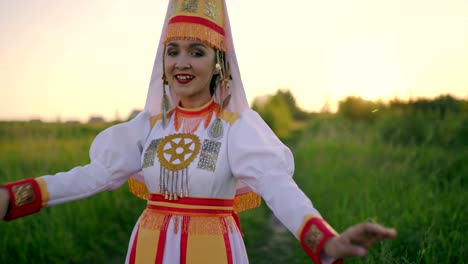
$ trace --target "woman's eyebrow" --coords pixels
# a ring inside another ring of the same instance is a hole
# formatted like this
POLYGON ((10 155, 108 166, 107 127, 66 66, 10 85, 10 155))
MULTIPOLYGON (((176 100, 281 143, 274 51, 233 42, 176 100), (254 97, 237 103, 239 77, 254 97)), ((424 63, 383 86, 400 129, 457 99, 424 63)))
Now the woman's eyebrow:
POLYGON ((190 44, 191 49, 192 48, 201 47, 206 49, 208 47, 204 44, 200 43, 194 43, 190 44))

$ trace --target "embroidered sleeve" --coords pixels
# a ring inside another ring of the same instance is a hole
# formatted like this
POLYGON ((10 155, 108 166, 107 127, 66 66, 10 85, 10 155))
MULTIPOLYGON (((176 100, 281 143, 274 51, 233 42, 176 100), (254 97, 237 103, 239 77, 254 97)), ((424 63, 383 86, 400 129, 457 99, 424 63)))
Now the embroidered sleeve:
POLYGON ((7 214, 4 218, 4 220, 9 221, 39 212, 48 202, 48 193, 46 185, 44 181, 40 178, 34 179, 31 178, 6 184, 0 187, 6 188, 9 194, 10 199, 9 210, 7 214))
MULTIPOLYGON (((297 235, 303 248, 316 264, 322 264, 322 251, 326 241, 335 236, 337 236, 337 233, 325 220, 318 216, 314 215, 305 216, 303 225, 298 231, 297 235)), ((340 259, 333 262, 333 263, 338 264, 344 262, 340 259)))

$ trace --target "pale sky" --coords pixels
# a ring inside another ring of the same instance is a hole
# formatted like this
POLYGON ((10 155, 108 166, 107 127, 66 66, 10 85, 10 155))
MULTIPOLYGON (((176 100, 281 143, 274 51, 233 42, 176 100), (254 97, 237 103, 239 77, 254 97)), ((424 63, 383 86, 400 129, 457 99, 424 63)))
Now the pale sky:
MULTIPOLYGON (((278 88, 289 88, 295 96, 300 107, 313 111, 319 111, 327 100, 335 107, 337 101, 349 95, 359 95, 366 99, 376 99, 431 97, 448 93, 461 98, 468 99, 468 0, 329 0, 325 1, 307 0, 227 0, 240 68, 249 101, 258 96, 275 93, 278 88)), ((33 0, 0 0, 0 120, 41 118, 48 121, 77 119, 85 122, 91 114, 99 114, 112 121, 117 114, 126 119, 132 109, 143 108, 167 4, 167 0, 33 0)))

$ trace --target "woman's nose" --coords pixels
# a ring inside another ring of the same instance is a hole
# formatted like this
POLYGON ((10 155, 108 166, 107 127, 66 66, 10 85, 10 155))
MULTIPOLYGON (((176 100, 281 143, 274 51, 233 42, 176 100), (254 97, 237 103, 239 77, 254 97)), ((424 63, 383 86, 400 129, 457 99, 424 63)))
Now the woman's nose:
POLYGON ((187 57, 182 55, 177 58, 176 63, 175 65, 176 69, 187 69, 191 68, 191 66, 190 62, 187 57))

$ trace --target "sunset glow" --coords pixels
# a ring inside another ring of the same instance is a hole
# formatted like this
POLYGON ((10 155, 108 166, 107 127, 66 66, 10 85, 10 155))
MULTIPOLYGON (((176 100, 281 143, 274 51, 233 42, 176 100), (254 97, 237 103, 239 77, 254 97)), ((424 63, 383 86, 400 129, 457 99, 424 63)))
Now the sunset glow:
MULTIPOLYGON (((301 108, 313 111, 319 111, 327 99, 331 101, 332 110, 336 110, 336 102, 349 95, 356 95, 370 100, 417 97, 432 97, 447 93, 466 99, 468 94, 468 2, 463 0, 437 1, 383 1, 362 0, 352 1, 336 0, 319 2, 307 0, 275 1, 261 0, 249 1, 227 0, 242 77, 250 101, 257 96, 274 93, 279 88, 288 88, 295 96, 301 108)), ((143 108, 159 37, 167 5, 167 0, 149 1, 62 1, 40 0, 36 1, 0 1, 0 86, 2 97, 0 120, 41 118, 49 121, 75 119, 85 121, 92 115, 102 115, 108 120, 127 117, 132 110, 143 108)))

